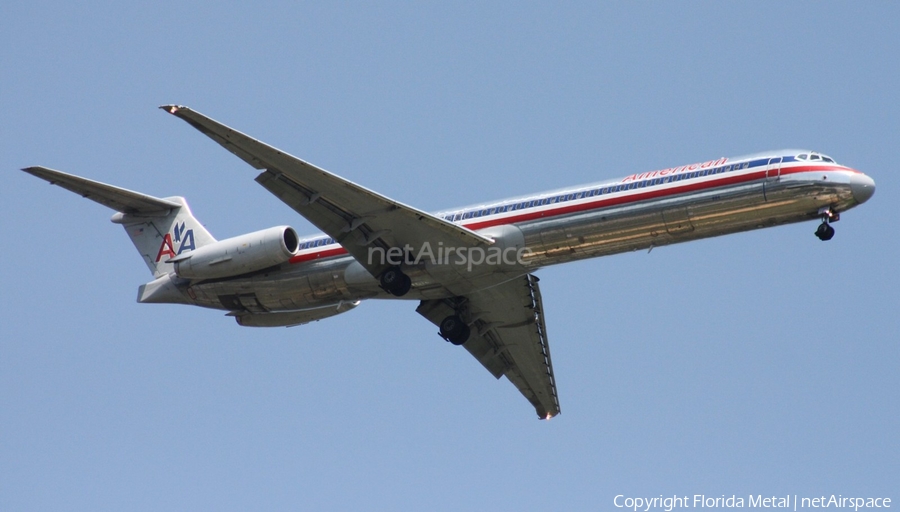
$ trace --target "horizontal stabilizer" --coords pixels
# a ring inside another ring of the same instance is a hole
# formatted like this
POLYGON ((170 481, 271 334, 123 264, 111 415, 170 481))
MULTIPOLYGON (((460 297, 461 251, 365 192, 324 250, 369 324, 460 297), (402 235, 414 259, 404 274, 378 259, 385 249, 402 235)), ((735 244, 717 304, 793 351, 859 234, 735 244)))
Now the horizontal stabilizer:
POLYGON ((51 184, 56 185, 117 211, 130 214, 138 214, 157 213, 181 207, 181 204, 91 180, 40 166, 21 169, 26 172, 47 181, 51 184))

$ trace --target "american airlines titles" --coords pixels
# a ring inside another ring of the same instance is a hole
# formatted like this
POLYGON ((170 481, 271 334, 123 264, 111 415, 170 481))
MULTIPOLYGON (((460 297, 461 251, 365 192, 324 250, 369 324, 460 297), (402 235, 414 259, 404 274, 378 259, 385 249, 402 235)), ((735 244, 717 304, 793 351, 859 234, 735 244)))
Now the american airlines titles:
POLYGON ((690 172, 701 169, 723 165, 728 161, 728 158, 723 157, 717 160, 714 160, 682 166, 670 168, 637 174, 633 174, 622 179, 623 183, 642 180, 660 176, 666 176, 686 172, 690 172))

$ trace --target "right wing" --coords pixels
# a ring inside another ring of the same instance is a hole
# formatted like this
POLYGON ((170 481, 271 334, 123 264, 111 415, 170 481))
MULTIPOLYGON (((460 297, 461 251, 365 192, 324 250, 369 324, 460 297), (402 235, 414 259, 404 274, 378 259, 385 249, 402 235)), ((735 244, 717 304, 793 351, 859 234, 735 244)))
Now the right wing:
POLYGON ((380 261, 369 261, 369 247, 375 245, 383 249, 402 248, 408 245, 418 250, 425 244, 459 247, 486 247, 493 244, 493 240, 461 226, 396 201, 326 171, 235 130, 184 106, 166 105, 160 108, 182 119, 255 168, 264 170, 255 180, 336 241, 374 276, 378 277, 388 265, 380 261))
POLYGON ((450 304, 445 300, 426 300, 421 302, 416 311, 438 326, 444 318, 458 311, 473 331, 463 346, 497 379, 505 375, 531 403, 542 420, 559 414, 560 410, 543 313, 542 301, 538 284, 538 278, 532 275, 525 275, 502 284, 469 294, 459 303, 450 304))

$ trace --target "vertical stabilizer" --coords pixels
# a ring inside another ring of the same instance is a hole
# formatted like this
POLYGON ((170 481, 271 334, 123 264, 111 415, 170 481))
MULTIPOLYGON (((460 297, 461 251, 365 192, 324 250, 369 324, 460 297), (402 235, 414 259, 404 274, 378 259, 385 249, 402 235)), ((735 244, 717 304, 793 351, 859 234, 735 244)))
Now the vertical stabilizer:
POLYGON ((181 197, 171 197, 164 200, 180 205, 174 208, 157 212, 129 213, 116 213, 111 220, 115 223, 122 224, 132 242, 155 277, 159 277, 175 271, 173 264, 168 262, 170 259, 216 241, 215 239, 193 215, 185 199, 181 197))
POLYGON ((192 214, 186 200, 181 197, 159 198, 43 167, 30 167, 22 170, 28 173, 117 211, 111 219, 114 223, 122 224, 134 244, 156 279, 174 271, 173 264, 167 263, 170 259, 216 241, 192 214))

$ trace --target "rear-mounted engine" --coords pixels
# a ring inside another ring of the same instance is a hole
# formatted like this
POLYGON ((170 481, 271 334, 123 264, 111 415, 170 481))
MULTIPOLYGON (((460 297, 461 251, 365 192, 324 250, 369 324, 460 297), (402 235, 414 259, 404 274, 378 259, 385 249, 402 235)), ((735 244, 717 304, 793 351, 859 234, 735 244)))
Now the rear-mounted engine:
POLYGON ((292 228, 287 226, 279 226, 215 242, 169 260, 174 263, 175 273, 180 277, 188 279, 211 279, 235 276, 268 268, 288 261, 298 248, 298 236, 292 228))

